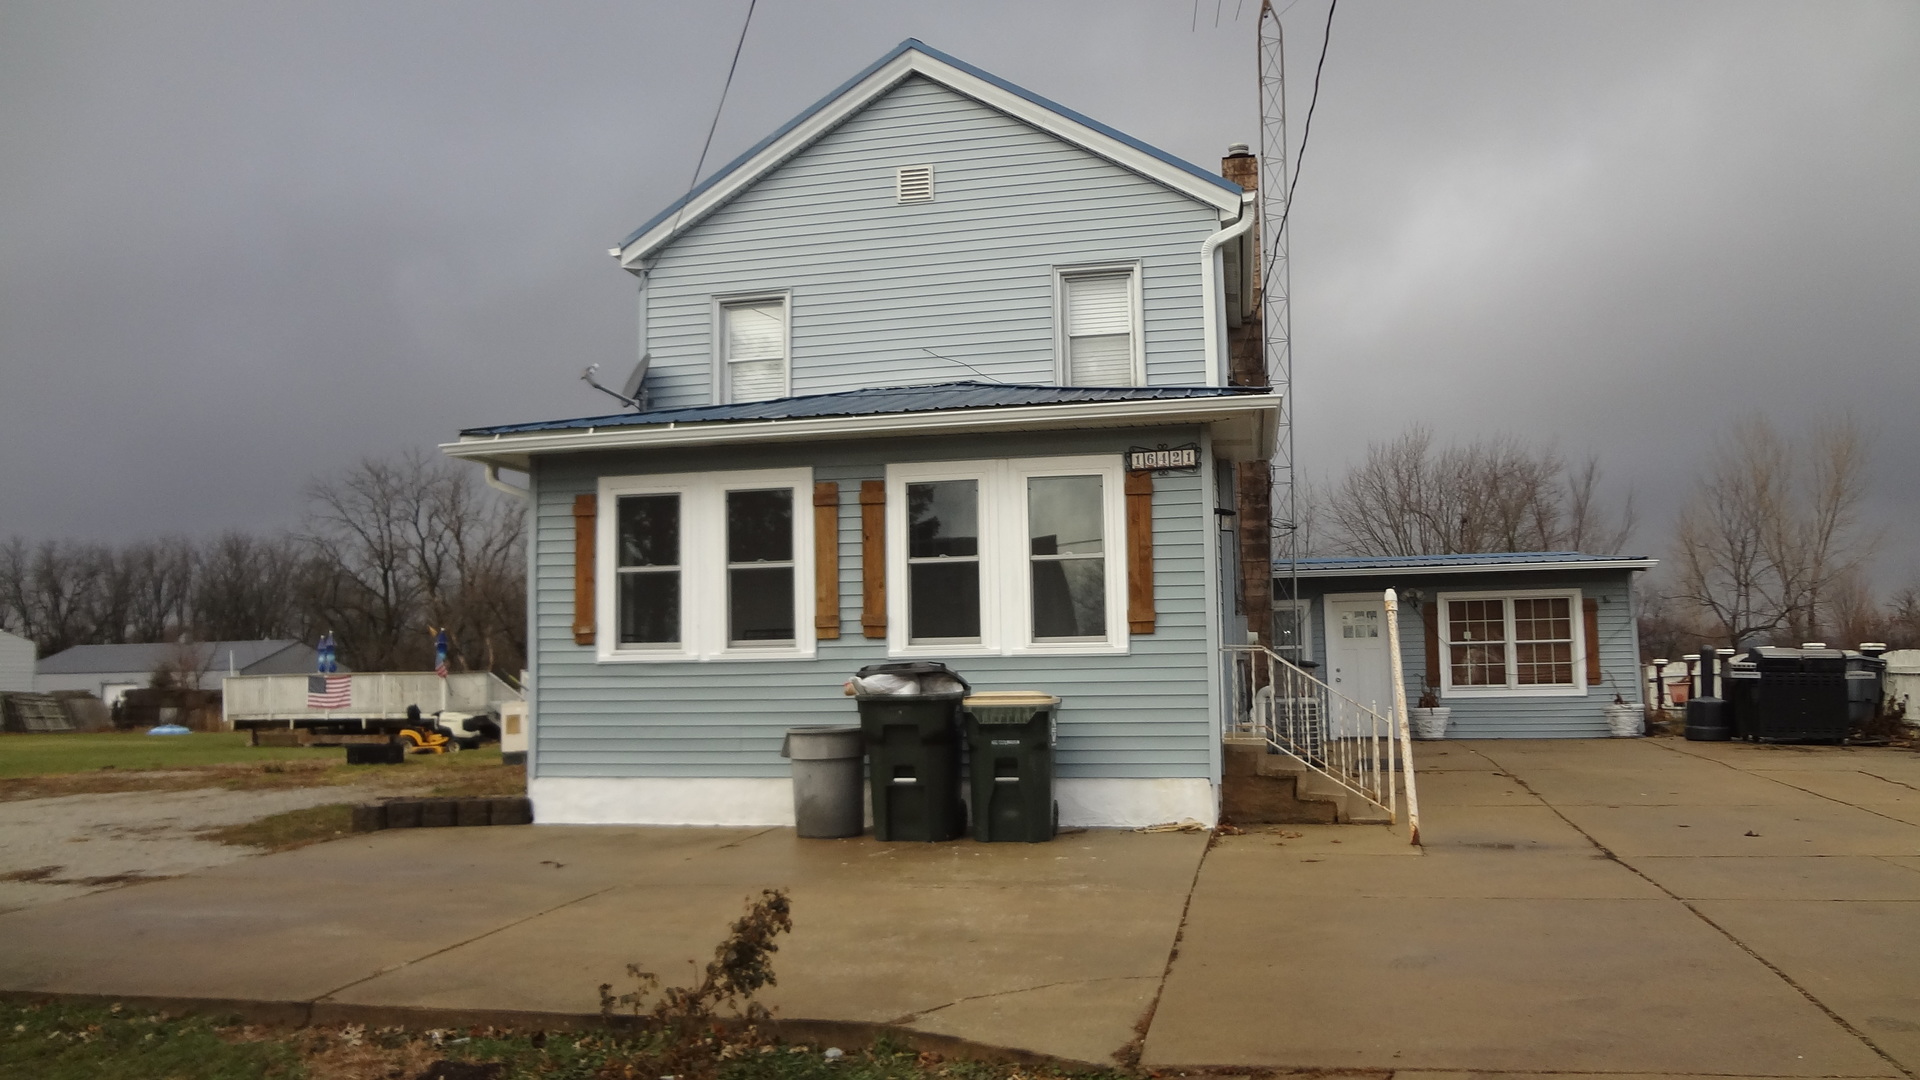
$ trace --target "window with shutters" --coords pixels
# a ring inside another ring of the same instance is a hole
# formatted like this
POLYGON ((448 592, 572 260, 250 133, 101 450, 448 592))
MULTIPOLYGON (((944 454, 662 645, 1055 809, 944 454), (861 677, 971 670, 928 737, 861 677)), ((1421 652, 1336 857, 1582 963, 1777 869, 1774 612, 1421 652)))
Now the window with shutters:
POLYGON ((1583 661, 1587 644, 1581 618, 1580 594, 1577 590, 1515 593, 1464 593, 1440 595, 1438 625, 1443 694, 1450 696, 1501 695, 1569 695, 1586 693, 1583 661))
POLYGON ((1126 534, 1123 474, 1116 455, 903 464, 887 468, 887 530, 889 592, 889 652, 894 656, 933 655, 1125 652, 1128 640, 1125 558, 1126 534))
POLYGON ((790 384, 789 301, 785 294, 723 299, 718 306, 719 363, 716 375, 722 388, 721 403, 753 402, 788 396, 790 384))
POLYGON ((812 601, 812 556, 811 469, 787 469, 601 478, 599 489, 596 590, 597 647, 600 660, 691 660, 805 657, 814 654, 814 622, 800 617, 812 601))
POLYGON ((1137 262, 1056 269, 1056 339, 1059 383, 1069 386, 1136 386, 1144 383, 1140 304, 1140 271, 1137 262))

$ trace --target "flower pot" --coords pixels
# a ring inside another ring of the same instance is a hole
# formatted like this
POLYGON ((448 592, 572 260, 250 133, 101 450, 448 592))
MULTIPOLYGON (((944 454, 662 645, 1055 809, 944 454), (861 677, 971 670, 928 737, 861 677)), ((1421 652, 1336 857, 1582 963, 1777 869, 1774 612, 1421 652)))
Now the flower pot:
POLYGON ((1418 708, 1409 710, 1412 733, 1415 738, 1426 740, 1444 739, 1450 719, 1451 707, 1418 708))
POLYGON ((1645 721, 1642 707, 1637 704, 1608 704, 1605 708, 1610 737, 1637 737, 1643 735, 1645 728, 1645 721))

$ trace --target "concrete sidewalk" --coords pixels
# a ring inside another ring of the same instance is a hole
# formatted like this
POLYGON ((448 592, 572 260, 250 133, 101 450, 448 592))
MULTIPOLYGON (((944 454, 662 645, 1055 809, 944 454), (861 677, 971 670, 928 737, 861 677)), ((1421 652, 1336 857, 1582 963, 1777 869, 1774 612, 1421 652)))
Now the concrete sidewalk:
POLYGON ((468 1016, 508 1012, 593 1015, 602 982, 629 991, 628 962, 659 974, 664 985, 690 985, 748 899, 776 885, 791 890, 794 930, 774 960, 780 983, 760 996, 783 1019, 877 1024, 1079 1061, 1105 1062, 1132 1040, 1157 994, 1207 837, 1203 834, 1077 833, 1044 845, 916 844, 797 840, 790 829, 751 830, 539 826, 389 831, 240 862, 185 876, 0 915, 0 990, 282 1004, 286 1019, 365 1019, 405 1008, 468 1016))
POLYGON ((1338 842, 1323 830, 1274 829, 1223 839, 1207 857, 1141 1064, 1459 1072, 1772 1076, 1900 1076, 1920 1067, 1920 817, 1920 756, 1896 751, 1623 740, 1616 741, 1435 743, 1419 748, 1425 854, 1409 858, 1398 844, 1338 842))
POLYGON ((1149 1068, 1387 1070, 1440 1080, 1442 1073, 1896 1077, 1920 1067, 1920 756, 1896 751, 1699 744, 1662 740, 1421 744, 1424 851, 1384 827, 1300 826, 1226 837, 1087 831, 1041 845, 919 845, 797 840, 789 830, 530 827, 400 831, 363 836, 0 915, 0 990, 248 1003, 290 1018, 363 1019, 410 1008, 440 1015, 593 1014, 601 982, 625 989, 629 961, 685 984, 750 896, 769 886, 791 889, 795 925, 774 963, 781 982, 763 998, 783 1020, 879 1026, 1107 1065, 1134 1044, 1149 1068))

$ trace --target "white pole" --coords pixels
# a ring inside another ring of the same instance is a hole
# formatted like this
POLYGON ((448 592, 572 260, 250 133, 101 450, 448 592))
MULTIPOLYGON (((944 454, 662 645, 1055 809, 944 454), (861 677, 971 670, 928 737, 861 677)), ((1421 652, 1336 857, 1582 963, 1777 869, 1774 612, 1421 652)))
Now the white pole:
POLYGON ((1394 693, 1394 713, 1402 755, 1402 767, 1407 793, 1410 842, 1416 846, 1420 845, 1419 820, 1415 776, 1412 761, 1408 711, 1399 637, 1397 594, 1392 588, 1384 592, 1390 663, 1394 693))

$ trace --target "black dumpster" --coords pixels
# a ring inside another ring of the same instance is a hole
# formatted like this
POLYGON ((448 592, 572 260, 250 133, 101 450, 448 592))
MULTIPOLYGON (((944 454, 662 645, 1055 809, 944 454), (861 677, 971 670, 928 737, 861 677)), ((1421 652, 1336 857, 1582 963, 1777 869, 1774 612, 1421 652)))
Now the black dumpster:
POLYGON ((939 662, 910 662, 870 665, 856 674, 856 698, 867 752, 875 838, 884 841, 947 841, 959 837, 965 830, 965 809, 960 796, 959 706, 968 691, 966 681, 939 662), (923 693, 869 693, 859 690, 857 683, 875 675, 959 686, 958 690, 923 693))
POLYGON ((974 839, 983 842, 1041 842, 1054 838, 1058 814, 1053 790, 1056 719, 1060 698, 1039 691, 985 692, 967 697, 962 705, 969 749, 974 839))

